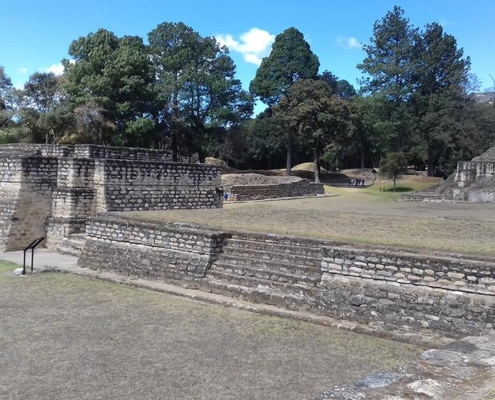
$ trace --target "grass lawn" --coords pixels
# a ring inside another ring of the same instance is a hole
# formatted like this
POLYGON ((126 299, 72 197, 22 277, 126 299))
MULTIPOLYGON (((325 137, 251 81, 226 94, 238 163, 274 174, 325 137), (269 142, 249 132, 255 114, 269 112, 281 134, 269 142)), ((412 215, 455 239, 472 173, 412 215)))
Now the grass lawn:
MULTIPOLYGON (((494 255, 493 237, 495 233, 495 204, 453 203, 415 203, 394 201, 401 192, 380 191, 386 184, 378 181, 372 187, 363 188, 342 186, 338 187, 326 187, 326 192, 336 196, 274 201, 225 204, 223 209, 201 210, 177 210, 138 212, 126 213, 131 216, 151 220, 176 221, 194 223, 212 228, 223 229, 256 231, 324 238, 344 241, 437 251, 471 254, 494 255)), ((431 185, 439 181, 433 178, 411 177, 398 182, 398 187, 405 187, 417 189, 431 185)), ((386 181, 387 189, 391 189, 391 183, 386 181)))
POLYGON ((167 399, 313 399, 320 393, 336 385, 348 384, 366 375, 413 360, 423 349, 414 346, 295 321, 266 316, 194 302, 157 293, 61 273, 42 273, 26 277, 12 277, 12 271, 18 266, 0 262, 0 399, 167 399))

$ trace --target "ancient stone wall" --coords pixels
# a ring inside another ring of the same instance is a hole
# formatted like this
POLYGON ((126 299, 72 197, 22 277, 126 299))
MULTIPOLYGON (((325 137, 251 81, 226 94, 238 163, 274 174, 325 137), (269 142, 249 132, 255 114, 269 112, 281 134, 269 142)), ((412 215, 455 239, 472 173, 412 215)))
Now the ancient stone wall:
POLYGON ((458 201, 481 202, 495 202, 495 161, 468 161, 466 162, 459 162, 455 178, 455 184, 452 190, 452 195, 453 199, 458 201))
POLYGON ((494 327, 495 319, 495 264, 489 260, 445 257, 387 250, 382 248, 360 248, 323 240, 239 232, 218 232, 177 224, 152 223, 106 215, 92 219, 87 232, 87 243, 79 262, 80 266, 112 271, 152 279, 159 279, 185 282, 201 289, 298 310, 307 310, 320 314, 364 321, 378 321, 394 325, 407 325, 417 328, 431 328, 455 334, 475 334, 494 327))
POLYGON ((188 208, 213 208, 221 206, 222 198, 221 194, 218 190, 221 185, 220 169, 216 166, 201 164, 163 163, 151 162, 136 162, 124 160, 96 160, 94 183, 97 193, 97 212, 110 211, 153 210, 188 208))
POLYGON ((0 202, 2 207, 0 220, 1 249, 19 249, 25 247, 34 239, 45 235, 45 225, 47 218, 51 215, 52 205, 52 193, 57 184, 57 158, 53 157, 29 156, 14 155, 0 158, 0 202))
POLYGON ((224 239, 225 234, 203 230, 199 230, 178 224, 167 224, 149 223, 120 218, 113 216, 101 215, 88 221, 86 231, 86 241, 84 250, 79 260, 79 264, 94 269, 104 269, 126 274, 153 279, 176 279, 185 280, 195 277, 204 277, 206 272, 224 239))
POLYGON ((153 210, 175 208, 206 208, 221 207, 223 201, 219 168, 211 165, 171 163, 169 153, 162 150, 120 148, 89 145, 63 146, 51 145, 0 145, 0 247, 0 251, 22 249, 34 239, 45 235, 46 229, 48 246, 56 248, 68 235, 84 233, 86 219, 98 212, 114 211, 153 210))
POLYGON ((324 188, 323 184, 312 183, 306 180, 303 180, 295 182, 274 184, 256 185, 231 186, 229 193, 229 200, 234 201, 262 200, 272 198, 299 197, 303 196, 318 195, 324 194, 324 188))

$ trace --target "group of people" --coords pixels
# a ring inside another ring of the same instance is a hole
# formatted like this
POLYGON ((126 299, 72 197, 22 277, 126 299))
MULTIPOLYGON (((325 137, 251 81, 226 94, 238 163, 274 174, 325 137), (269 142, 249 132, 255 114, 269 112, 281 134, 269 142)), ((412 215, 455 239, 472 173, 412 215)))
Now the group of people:
POLYGON ((365 179, 350 179, 348 183, 349 186, 364 186, 365 184, 365 179))

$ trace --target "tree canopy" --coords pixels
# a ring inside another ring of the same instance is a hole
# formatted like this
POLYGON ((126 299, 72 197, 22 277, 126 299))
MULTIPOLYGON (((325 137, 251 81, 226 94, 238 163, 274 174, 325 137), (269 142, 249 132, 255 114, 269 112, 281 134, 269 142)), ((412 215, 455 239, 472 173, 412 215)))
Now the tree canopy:
POLYGON ((291 85, 295 83, 298 79, 312 79, 316 78, 320 64, 318 58, 311 50, 310 46, 304 38, 303 34, 295 28, 291 27, 280 34, 276 36, 269 56, 263 59, 254 79, 251 81, 250 88, 251 93, 259 98, 265 103, 270 106, 277 104, 280 99, 286 94, 291 85))

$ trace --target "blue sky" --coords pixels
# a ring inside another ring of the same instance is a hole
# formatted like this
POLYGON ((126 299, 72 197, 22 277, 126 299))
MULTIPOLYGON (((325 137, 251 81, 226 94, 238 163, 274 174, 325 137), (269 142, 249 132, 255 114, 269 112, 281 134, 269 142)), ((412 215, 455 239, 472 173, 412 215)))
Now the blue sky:
POLYGON ((68 57, 67 51, 71 41, 103 27, 119 35, 138 35, 146 40, 147 34, 161 22, 184 22, 204 36, 214 36, 228 45, 237 66, 237 74, 246 89, 253 77, 260 59, 268 54, 275 35, 293 25, 303 33, 320 60, 320 71, 328 69, 340 78, 346 79, 357 87, 356 80, 363 75, 355 66, 365 58, 360 44, 369 42, 375 21, 382 18, 396 4, 402 7, 414 26, 421 27, 430 22, 440 22, 447 32, 455 36, 459 45, 472 60, 472 72, 478 76, 484 89, 494 86, 489 74, 495 76, 495 0, 415 0, 403 1, 373 0, 212 0, 147 0, 136 1, 128 0, 1 0, 0 27, 0 64, 16 86, 20 88, 33 72, 50 70, 60 72, 60 60, 68 57))

